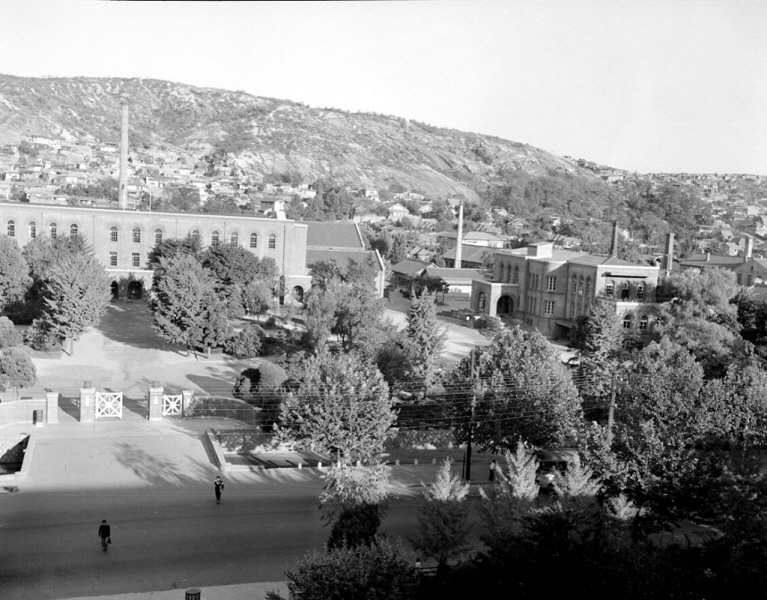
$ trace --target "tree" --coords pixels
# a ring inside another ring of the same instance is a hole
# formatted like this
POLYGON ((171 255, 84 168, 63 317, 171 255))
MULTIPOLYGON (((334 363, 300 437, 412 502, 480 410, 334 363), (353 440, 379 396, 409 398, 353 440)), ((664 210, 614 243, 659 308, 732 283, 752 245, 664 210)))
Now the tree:
POLYGON ((446 384, 453 406, 457 437, 461 442, 467 439, 469 427, 473 428, 473 441, 483 448, 493 450, 514 448, 520 438, 538 446, 564 445, 571 441, 581 424, 581 405, 576 388, 561 366, 557 352, 538 331, 525 331, 516 327, 498 331, 489 346, 475 349, 475 377, 472 373, 472 362, 470 358, 464 358, 451 373, 446 384))
MULTIPOLYGON (((383 538, 376 538, 372 544, 355 547, 341 547, 322 552, 308 553, 295 569, 286 572, 288 590, 291 599, 312 600, 351 599, 382 600, 415 600, 419 578, 412 555, 399 543, 389 541, 383 538)), ((285 600, 271 591, 266 597, 270 600, 285 600)))
POLYGON ((436 559, 440 568, 444 568, 450 559, 461 555, 469 547, 468 537, 472 528, 469 522, 470 509, 466 499, 469 489, 469 485, 461 482, 459 477, 451 473, 451 465, 449 459, 445 459, 438 470, 435 480, 424 493, 427 502, 419 511, 419 532, 413 540, 414 548, 436 559))
POLYGON ((154 316, 153 327, 167 342, 186 345, 187 351, 200 343, 203 329, 211 308, 215 303, 213 277, 194 257, 186 254, 179 254, 171 258, 160 258, 159 269, 155 270, 153 285, 153 297, 150 306, 154 316))
POLYGON ((22 336, 16 329, 13 322, 6 317, 0 317, 0 350, 20 345, 22 342, 22 336))
POLYGON ((64 254, 51 266, 43 283, 42 293, 45 304, 41 319, 55 339, 63 343, 68 340, 71 352, 73 342, 77 340, 87 328, 98 323, 105 312, 111 297, 110 280, 101 264, 90 254, 64 254))
POLYGON ((155 270, 159 267, 162 258, 169 259, 173 258, 179 254, 183 254, 196 257, 202 252, 202 243, 200 235, 193 235, 191 233, 182 239, 166 239, 152 249, 148 255, 148 267, 155 270))
POLYGON ((439 363, 444 345, 446 333, 445 329, 440 327, 436 317, 435 294, 424 291, 412 300, 407 314, 408 366, 407 375, 411 388, 422 394, 433 385, 440 368, 439 363))
POLYGON ((32 386, 36 381, 36 369, 34 364, 28 354, 21 348, 10 347, 0 350, 0 383, 7 387, 15 388, 18 396, 18 389, 32 386))
POLYGON ((384 449, 384 445, 396 432, 393 426, 396 419, 387 385, 377 368, 366 361, 361 361, 354 355, 335 355, 323 352, 308 359, 304 367, 303 377, 297 391, 289 397, 283 405, 278 434, 282 440, 294 442, 299 447, 330 455, 335 461, 350 465, 359 461, 364 464, 375 464, 384 449))
POLYGON ((28 266, 18 246, 14 240, 4 235, 0 235, 0 312, 22 302, 27 291, 32 282, 28 272, 28 266))
POLYGON ((271 307, 274 300, 273 289, 266 282, 255 279, 246 284, 241 293, 242 299, 246 312, 250 314, 259 315, 265 314, 271 307))

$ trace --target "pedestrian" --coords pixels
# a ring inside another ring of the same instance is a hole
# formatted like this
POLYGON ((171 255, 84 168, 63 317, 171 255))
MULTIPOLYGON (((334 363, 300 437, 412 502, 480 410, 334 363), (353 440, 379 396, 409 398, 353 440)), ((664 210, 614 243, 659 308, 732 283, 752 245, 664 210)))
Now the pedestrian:
POLYGON ((495 459, 490 463, 489 468, 489 482, 493 482, 495 478, 495 474, 497 466, 497 462, 495 459))
POLYGON ((109 525, 106 520, 102 520, 101 524, 99 527, 98 533, 103 551, 107 551, 109 543, 111 545, 111 530, 109 525))
POLYGON ((221 493, 224 488, 224 483, 219 475, 215 477, 214 484, 214 488, 217 504, 219 504, 221 499, 221 493))

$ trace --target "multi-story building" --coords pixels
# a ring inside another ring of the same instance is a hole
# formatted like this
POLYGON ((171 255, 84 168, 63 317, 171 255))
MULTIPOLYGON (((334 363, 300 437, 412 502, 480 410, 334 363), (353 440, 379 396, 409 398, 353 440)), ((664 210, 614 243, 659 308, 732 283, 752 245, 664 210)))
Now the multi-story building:
POLYGON ((616 257, 614 253, 607 257, 555 249, 552 242, 540 242, 516 250, 500 250, 495 252, 494 273, 491 281, 474 281, 472 286, 471 309, 490 316, 510 317, 539 330, 546 336, 555 338, 568 336, 578 316, 587 314, 591 306, 598 302, 608 302, 623 319, 624 328, 639 336, 649 336, 652 332, 652 323, 655 311, 655 295, 660 267, 634 264, 616 257))
POLYGON ((204 246, 228 243, 241 246, 261 258, 273 258, 285 280, 287 289, 291 291, 286 300, 301 298, 311 284, 306 265, 307 239, 307 225, 288 220, 270 219, 241 216, 130 211, 115 209, 41 205, 40 204, 0 202, 0 232, 16 240, 21 248, 37 236, 77 235, 82 237, 113 279, 112 290, 114 298, 125 297, 140 298, 151 285, 152 271, 147 268, 148 255, 157 244, 168 238, 182 239, 191 234, 199 234, 204 246))

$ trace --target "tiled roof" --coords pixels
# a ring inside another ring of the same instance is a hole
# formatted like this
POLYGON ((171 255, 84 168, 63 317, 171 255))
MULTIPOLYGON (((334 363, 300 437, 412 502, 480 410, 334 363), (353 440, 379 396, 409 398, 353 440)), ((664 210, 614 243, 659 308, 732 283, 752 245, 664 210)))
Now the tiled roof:
POLYGON ((358 249, 364 249, 364 244, 357 226, 355 223, 334 222, 301 222, 307 225, 307 247, 334 249, 341 249, 345 248, 358 249))
POLYGON ((704 267, 727 266, 732 266, 741 264, 745 262, 744 257, 728 256, 712 254, 708 255, 704 254, 696 254, 686 259, 680 259, 679 263, 683 267, 704 267))
POLYGON ((403 275, 416 276, 423 272, 426 268, 435 266, 430 262, 407 258, 402 261, 392 266, 392 272, 403 275))
POLYGON ((465 240, 489 240, 500 241, 500 238, 493 234, 485 232, 479 231, 472 231, 465 234, 463 238, 465 240))
POLYGON ((376 271, 383 271, 382 267, 376 256, 375 251, 355 250, 335 250, 307 249, 306 256, 306 264, 309 269, 316 263, 334 260, 338 266, 346 268, 353 261, 359 264, 363 264, 370 259, 376 271))
MULTIPOLYGON (((488 248, 489 247, 462 244, 462 261, 465 260, 473 262, 481 262, 483 254, 487 252, 493 253, 496 249, 488 248)), ((457 248, 451 248, 444 253, 443 257, 447 259, 455 259, 457 248)))

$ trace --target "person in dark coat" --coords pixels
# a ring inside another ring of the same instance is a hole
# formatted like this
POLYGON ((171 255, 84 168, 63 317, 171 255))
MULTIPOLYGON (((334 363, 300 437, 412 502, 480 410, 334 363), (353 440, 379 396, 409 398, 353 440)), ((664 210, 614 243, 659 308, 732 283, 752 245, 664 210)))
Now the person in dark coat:
POLYGON ((98 534, 100 538, 103 551, 107 551, 109 543, 111 545, 111 530, 109 525, 106 520, 102 520, 101 524, 98 531, 98 534))
POLYGON ((224 488, 224 483, 220 477, 221 476, 216 476, 214 483, 214 489, 217 503, 220 503, 221 497, 221 493, 224 488))
POLYGON ((497 467, 497 462, 498 461, 494 460, 490 463, 489 470, 489 481, 492 482, 494 481, 497 467))

